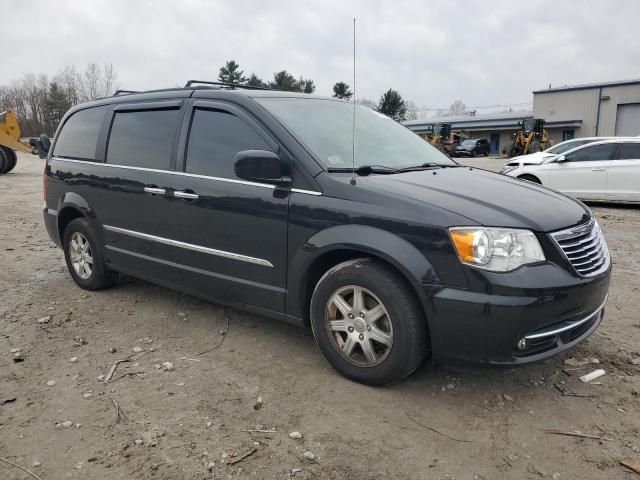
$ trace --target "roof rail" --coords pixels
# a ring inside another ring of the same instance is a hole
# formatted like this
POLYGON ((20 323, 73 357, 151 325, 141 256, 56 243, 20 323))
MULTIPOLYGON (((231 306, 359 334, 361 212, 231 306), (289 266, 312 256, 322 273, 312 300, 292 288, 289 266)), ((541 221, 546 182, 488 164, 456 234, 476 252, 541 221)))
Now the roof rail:
POLYGON ((139 91, 127 90, 123 89, 117 89, 113 96, 118 96, 122 94, 129 94, 142 93, 139 91))
POLYGON ((186 88, 192 87, 195 84, 211 85, 216 86, 228 87, 232 89, 236 88, 252 90, 271 90, 270 88, 264 87, 252 86, 244 84, 231 83, 225 82, 206 81, 194 80, 188 80, 184 87, 186 88))

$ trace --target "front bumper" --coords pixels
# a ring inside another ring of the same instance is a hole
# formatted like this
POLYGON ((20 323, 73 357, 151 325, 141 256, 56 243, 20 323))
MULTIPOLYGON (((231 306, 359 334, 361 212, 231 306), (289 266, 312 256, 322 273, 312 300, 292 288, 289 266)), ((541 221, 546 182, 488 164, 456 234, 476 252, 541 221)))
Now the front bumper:
POLYGON ((434 359, 448 365, 476 363, 498 365, 519 365, 545 359, 571 348, 591 335, 598 327, 604 316, 604 307, 608 295, 610 269, 597 277, 587 279, 579 278, 554 264, 544 264, 523 268, 508 274, 473 272, 487 280, 486 287, 483 292, 451 288, 439 288, 429 287, 431 301, 427 311, 434 359), (519 348, 518 343, 525 338, 524 348, 519 348))

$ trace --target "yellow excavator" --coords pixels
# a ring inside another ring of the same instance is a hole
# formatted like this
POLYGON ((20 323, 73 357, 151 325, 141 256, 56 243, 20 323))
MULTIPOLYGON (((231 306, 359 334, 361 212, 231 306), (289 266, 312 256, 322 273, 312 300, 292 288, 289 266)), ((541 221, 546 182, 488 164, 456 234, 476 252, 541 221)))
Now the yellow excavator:
POLYGON ((20 128, 15 113, 11 110, 0 112, 0 174, 4 174, 10 172, 16 166, 17 160, 16 151, 32 154, 37 154, 42 158, 46 157, 49 145, 49 140, 46 135, 42 135, 39 140, 35 140, 29 143, 20 140, 20 128))
POLYGON ((423 139, 443 152, 447 154, 451 154, 455 148, 460 142, 463 136, 460 132, 452 132, 450 124, 446 123, 433 125, 432 133, 425 133, 419 134, 423 139))
POLYGON ((549 147, 550 143, 548 133, 544 127, 545 121, 542 119, 526 119, 519 123, 519 129, 512 134, 512 143, 508 151, 509 157, 524 155, 541 151, 549 147))

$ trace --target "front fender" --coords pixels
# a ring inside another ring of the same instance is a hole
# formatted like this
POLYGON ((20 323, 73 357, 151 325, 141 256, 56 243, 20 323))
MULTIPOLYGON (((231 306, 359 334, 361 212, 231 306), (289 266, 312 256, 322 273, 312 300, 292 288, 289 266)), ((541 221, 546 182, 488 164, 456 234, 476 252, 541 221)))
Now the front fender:
POLYGON ((308 272, 315 261, 329 252, 347 250, 361 252, 365 255, 375 256, 385 261, 396 268, 414 288, 424 308, 427 301, 422 284, 437 285, 441 284, 434 267, 420 251, 405 239, 386 230, 364 225, 351 224, 331 227, 316 233, 306 241, 303 247, 297 251, 290 261, 289 267, 287 311, 289 315, 304 317, 305 311, 305 289, 308 272))

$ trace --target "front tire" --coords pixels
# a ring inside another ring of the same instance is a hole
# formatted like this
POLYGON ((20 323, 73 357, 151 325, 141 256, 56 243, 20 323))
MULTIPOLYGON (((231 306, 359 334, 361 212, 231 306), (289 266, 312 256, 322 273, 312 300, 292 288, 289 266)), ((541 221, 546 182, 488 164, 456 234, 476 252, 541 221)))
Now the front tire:
POLYGON ((413 372, 423 360, 427 351, 428 339, 425 319, 414 293, 401 275, 380 261, 368 258, 361 258, 342 263, 329 270, 318 282, 311 300, 311 324, 315 339, 324 356, 335 369, 347 378, 369 385, 384 385, 401 380, 413 372))
POLYGON ((97 236, 90 224, 85 218, 76 218, 69 223, 63 234, 63 248, 68 269, 73 279, 77 285, 86 290, 98 290, 110 287, 116 283, 118 273, 107 269, 101 249, 97 241, 97 236))
POLYGON ((15 151, 9 148, 4 146, 0 146, 3 151, 0 155, 4 154, 5 159, 4 163, 0 169, 0 174, 4 174, 8 173, 16 167, 17 161, 17 155, 15 151))

